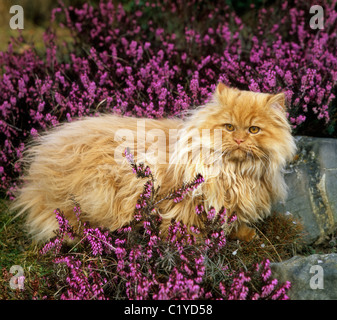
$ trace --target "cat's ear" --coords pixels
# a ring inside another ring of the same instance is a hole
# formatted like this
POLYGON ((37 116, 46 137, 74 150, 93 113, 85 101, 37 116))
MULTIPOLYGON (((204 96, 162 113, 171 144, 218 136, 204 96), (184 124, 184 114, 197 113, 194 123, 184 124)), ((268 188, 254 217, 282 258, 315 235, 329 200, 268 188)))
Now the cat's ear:
POLYGON ((274 108, 278 110, 280 110, 284 112, 286 111, 286 105, 285 94, 283 93, 279 93, 274 95, 273 96, 272 94, 268 100, 267 104, 270 108, 274 108))
POLYGON ((216 94, 221 95, 225 93, 226 91, 230 89, 230 88, 225 85, 224 83, 220 82, 219 82, 216 88, 215 92, 216 94))

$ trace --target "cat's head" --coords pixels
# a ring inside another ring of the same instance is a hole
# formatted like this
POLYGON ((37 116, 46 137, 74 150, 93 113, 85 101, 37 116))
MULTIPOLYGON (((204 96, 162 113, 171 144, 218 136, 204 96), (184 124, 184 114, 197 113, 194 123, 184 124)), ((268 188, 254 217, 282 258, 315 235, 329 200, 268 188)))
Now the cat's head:
POLYGON ((202 124, 198 122, 203 128, 216 129, 222 129, 222 151, 224 159, 230 161, 244 161, 249 160, 270 162, 272 160, 279 165, 284 165, 286 161, 292 159, 295 151, 295 145, 294 140, 291 134, 291 128, 287 120, 284 94, 280 93, 275 95, 241 90, 230 88, 221 83, 219 83, 214 94, 212 102, 199 113, 198 117, 202 124))

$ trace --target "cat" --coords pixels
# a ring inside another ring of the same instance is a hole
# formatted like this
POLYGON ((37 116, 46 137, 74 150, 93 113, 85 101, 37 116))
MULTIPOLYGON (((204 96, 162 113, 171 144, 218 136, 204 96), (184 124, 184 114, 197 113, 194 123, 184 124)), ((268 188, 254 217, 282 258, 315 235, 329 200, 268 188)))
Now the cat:
POLYGON ((61 125, 40 136, 25 152, 24 161, 26 168, 23 186, 18 192, 13 208, 20 209, 19 214, 26 212, 26 221, 29 232, 36 241, 45 241, 53 237, 58 225, 53 211, 60 207, 71 224, 77 220, 73 212, 74 202, 80 204, 83 219, 92 225, 105 227, 113 231, 131 222, 137 200, 143 190, 144 180, 136 178, 123 154, 126 147, 134 154, 135 162, 144 162, 149 165, 162 194, 181 186, 182 182, 190 182, 200 173, 205 181, 181 202, 164 201, 159 204, 164 234, 173 219, 180 220, 188 226, 200 226, 200 220, 195 213, 196 206, 201 203, 206 208, 214 207, 217 211, 224 207, 228 216, 235 214, 237 219, 229 237, 250 242, 257 234, 251 224, 268 216, 273 202, 286 199, 286 188, 281 169, 293 158, 296 148, 290 125, 287 120, 284 93, 268 94, 241 90, 229 87, 220 82, 208 103, 195 109, 183 119, 143 119, 113 115, 103 115, 96 117, 88 117, 61 125))

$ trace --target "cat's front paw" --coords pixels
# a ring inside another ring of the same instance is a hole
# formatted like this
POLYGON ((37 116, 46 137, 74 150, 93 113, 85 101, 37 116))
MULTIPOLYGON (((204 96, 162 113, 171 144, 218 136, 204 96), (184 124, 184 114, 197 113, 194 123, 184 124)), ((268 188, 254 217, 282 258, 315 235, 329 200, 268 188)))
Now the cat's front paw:
POLYGON ((243 235, 242 235, 241 239, 238 239, 246 242, 249 242, 255 239, 258 239, 259 237, 255 229, 253 228, 248 228, 251 230, 249 230, 243 235))
POLYGON ((230 235, 229 238, 232 239, 239 240, 243 241, 248 242, 252 241, 254 239, 258 239, 259 237, 255 229, 250 227, 243 223, 238 226, 237 230, 233 230, 230 235))

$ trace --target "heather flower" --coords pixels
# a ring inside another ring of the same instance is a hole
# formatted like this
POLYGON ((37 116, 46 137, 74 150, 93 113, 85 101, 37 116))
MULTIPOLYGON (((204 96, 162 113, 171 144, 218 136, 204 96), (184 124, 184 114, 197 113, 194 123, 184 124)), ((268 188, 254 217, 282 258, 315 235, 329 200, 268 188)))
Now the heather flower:
POLYGON ((70 225, 68 220, 67 220, 62 212, 58 209, 57 208, 54 212, 57 220, 58 222, 59 228, 58 230, 60 234, 60 236, 66 235, 66 234, 72 239, 74 239, 74 234, 72 226, 70 225))
POLYGON ((171 197, 175 203, 181 202, 184 198, 186 194, 198 188, 200 184, 204 182, 204 177, 203 179, 202 175, 198 174, 195 179, 191 182, 187 184, 184 184, 181 188, 174 191, 173 192, 171 196, 171 197))
POLYGON ((70 239, 74 240, 75 234, 72 227, 69 222, 65 217, 63 213, 58 209, 57 208, 54 212, 57 220, 59 229, 57 230, 56 237, 47 243, 45 245, 40 251, 41 254, 45 254, 52 249, 56 250, 55 251, 55 255, 59 253, 62 247, 65 238, 67 235, 70 239))
POLYGON ((195 211, 197 215, 200 215, 203 211, 204 213, 204 207, 202 205, 198 205, 197 207, 196 205, 195 211))
POLYGON ((55 239, 50 241, 46 244, 45 245, 40 251, 41 254, 43 255, 47 253, 49 251, 53 249, 55 249, 55 254, 57 254, 61 251, 63 240, 58 239, 60 238, 55 238, 55 239))
POLYGON ((244 284, 251 281, 251 278, 245 275, 245 273, 241 272, 238 276, 239 277, 235 277, 231 286, 230 291, 228 295, 228 299, 231 300, 245 300, 249 291, 249 288, 244 284))
POLYGON ((283 300, 288 300, 289 298, 286 294, 286 293, 291 287, 291 283, 289 281, 285 281, 287 282, 282 286, 272 295, 271 299, 274 300, 282 299, 283 300))
POLYGON ((112 238, 108 236, 108 231, 104 232, 104 233, 98 228, 92 229, 94 228, 84 228, 83 233, 86 237, 86 241, 88 241, 91 247, 92 254, 95 256, 97 255, 101 255, 104 253, 103 252, 110 255, 111 251, 115 249, 112 245, 111 242, 112 238))
POLYGON ((92 300, 90 299, 106 300, 104 293, 103 287, 107 280, 94 270, 95 268, 94 263, 88 263, 86 267, 87 267, 87 272, 83 271, 85 270, 80 260, 76 260, 74 257, 69 256, 65 257, 57 258, 53 261, 57 264, 61 264, 62 263, 66 265, 69 271, 69 275, 66 279, 67 287, 67 291, 61 295, 61 300, 92 300))
POLYGON ((261 298, 267 297, 267 296, 271 294, 271 293, 275 288, 278 283, 278 280, 277 279, 273 279, 270 283, 262 287, 261 298))

